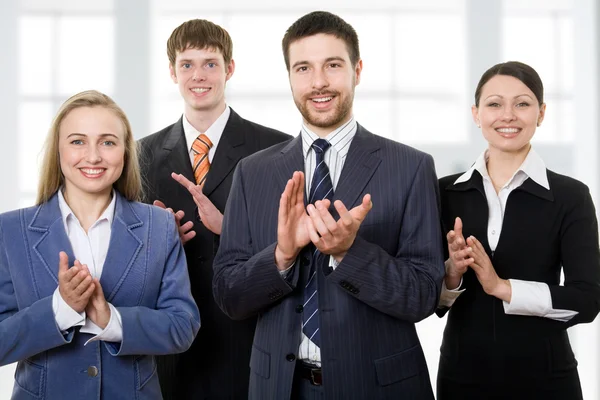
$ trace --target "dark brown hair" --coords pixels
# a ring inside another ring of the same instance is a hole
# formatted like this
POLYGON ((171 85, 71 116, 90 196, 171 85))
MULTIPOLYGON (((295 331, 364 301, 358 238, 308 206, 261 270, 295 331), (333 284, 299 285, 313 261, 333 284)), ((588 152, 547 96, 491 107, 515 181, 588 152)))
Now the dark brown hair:
POLYGON ((289 71, 290 67, 289 62, 289 48, 291 43, 303 38, 320 34, 328 34, 344 41, 346 45, 352 65, 355 67, 360 58, 359 42, 357 34, 353 27, 337 15, 328 12, 320 11, 316 11, 305 15, 292 24, 286 32, 282 41, 282 48, 286 67, 289 71))
POLYGON ((543 96, 544 92, 542 80, 534 69, 528 65, 517 61, 510 61, 503 63, 497 64, 487 70, 480 79, 475 92, 475 106, 478 108, 483 86, 494 76, 499 75, 511 76, 517 78, 533 92, 541 106, 544 101, 543 96))

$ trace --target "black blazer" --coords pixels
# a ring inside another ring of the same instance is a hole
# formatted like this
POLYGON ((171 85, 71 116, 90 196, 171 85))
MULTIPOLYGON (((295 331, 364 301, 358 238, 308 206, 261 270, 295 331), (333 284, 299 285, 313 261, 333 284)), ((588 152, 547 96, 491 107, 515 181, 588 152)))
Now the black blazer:
POLYGON ((461 173, 440 179, 443 228, 445 234, 452 229, 456 217, 462 217, 464 237, 473 235, 483 244, 499 277, 541 282, 549 285, 553 308, 577 311, 577 315, 566 323, 542 317, 510 315, 505 314, 502 301, 485 293, 470 268, 463 278, 463 288, 467 289, 456 301, 450 310, 442 344, 439 375, 450 380, 465 382, 508 382, 512 380, 555 377, 575 369, 577 365, 565 329, 576 324, 593 321, 600 309, 600 258, 596 214, 588 188, 579 181, 547 170, 550 191, 528 179, 508 196, 500 238, 495 251, 491 251, 487 240, 488 208, 481 175, 475 170, 470 180, 454 185, 461 173), (564 286, 559 285, 561 268, 565 276, 564 286))
MULTIPOLYGON (((363 222, 353 244, 339 266, 332 272, 327 268, 319 268, 317 278, 320 312, 321 351, 325 399, 393 399, 434 400, 425 360, 414 324, 431 314, 437 305, 444 271, 440 235, 437 182, 431 156, 399 143, 375 135, 358 126, 332 200, 340 199, 349 209, 359 204, 366 193, 371 193, 374 206, 363 222)), ((288 280, 281 277, 274 263, 274 251, 277 239, 277 216, 281 193, 294 171, 304 171, 301 137, 275 146, 243 160, 237 167, 224 221, 221 245, 215 259, 214 291, 217 302, 231 318, 242 319, 259 314, 251 360, 250 399, 289 399, 301 336, 303 288, 308 277, 309 254, 301 254, 288 280)))
MULTIPOLYGON (((197 235, 185 245, 192 292, 200 310, 202 326, 191 348, 185 354, 159 359, 159 375, 164 397, 177 399, 198 398, 247 398, 250 352, 256 322, 253 318, 243 321, 233 321, 223 314, 213 300, 211 283, 213 272, 212 263, 219 244, 219 237, 208 230, 198 220, 197 208, 192 197, 185 188, 171 178, 171 172, 181 173, 193 182, 194 178, 181 118, 178 122, 140 140, 141 167, 145 185, 145 201, 149 203, 155 200, 162 200, 168 207, 186 212, 182 223, 192 219, 197 235)), ((220 211, 224 212, 231 185, 235 166, 242 158, 278 143, 291 139, 288 135, 243 119, 233 109, 221 137, 204 186, 203 192, 220 211)))

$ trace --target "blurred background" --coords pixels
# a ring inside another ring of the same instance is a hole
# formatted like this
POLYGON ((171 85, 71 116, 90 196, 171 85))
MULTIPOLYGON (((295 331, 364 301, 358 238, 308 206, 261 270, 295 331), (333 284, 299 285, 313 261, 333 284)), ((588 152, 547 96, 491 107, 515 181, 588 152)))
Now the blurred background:
MULTIPOLYGON (((3 0, 0 4, 0 47, 4 56, 0 66, 0 144, 1 187, 0 212, 34 204, 41 147, 54 113, 67 97, 84 89, 96 89, 111 95, 130 117, 136 139, 140 138, 176 121, 184 109, 176 87, 169 78, 166 41, 174 27, 191 18, 207 18, 229 30, 234 43, 235 74, 228 84, 227 101, 243 117, 297 136, 301 120, 293 103, 281 50, 281 40, 287 27, 306 12, 324 9, 338 14, 354 26, 359 35, 364 66, 362 80, 356 91, 355 116, 370 131, 430 152, 435 158, 438 177, 466 169, 486 146, 471 118, 470 108, 476 83, 485 70, 498 62, 517 60, 530 64, 539 72, 546 88, 547 116, 533 143, 551 170, 578 178, 589 186, 597 205, 600 180, 598 172, 598 135, 600 98, 598 29, 600 25, 600 5, 594 0, 335 0, 288 3, 271 0, 222 0, 218 1, 170 0, 3 0)), ((570 330, 586 399, 600 399, 600 347, 599 320, 570 330)), ((433 316, 417 325, 434 385, 444 320, 433 316)), ((0 367, 0 400, 11 398, 14 365, 0 367)))

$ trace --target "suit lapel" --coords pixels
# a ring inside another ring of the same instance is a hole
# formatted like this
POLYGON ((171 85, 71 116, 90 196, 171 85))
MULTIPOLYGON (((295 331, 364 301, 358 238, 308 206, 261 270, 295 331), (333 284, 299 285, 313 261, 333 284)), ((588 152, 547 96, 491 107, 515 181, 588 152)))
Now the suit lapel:
MULTIPOLYGON (((158 169, 161 170, 159 183, 161 196, 161 200, 169 207, 179 210, 184 210, 186 214, 185 220, 194 220, 194 212, 196 205, 192 197, 185 188, 178 183, 170 176, 172 172, 183 174, 186 178, 193 182, 195 181, 183 128, 182 120, 183 116, 180 120, 174 124, 164 141, 160 153, 154 160, 162 164, 158 169)), ((151 201, 157 199, 148 199, 151 201)))
POLYGON ((191 164, 182 122, 183 115, 178 122, 174 124, 163 145, 164 155, 170 170, 176 173, 180 173, 193 182, 195 180, 191 164))
POLYGON ((297 136, 286 144, 277 158, 276 156, 273 165, 274 174, 281 193, 282 193, 288 180, 292 178, 294 172, 297 171, 304 172, 304 160, 302 150, 302 141, 301 135, 297 136))
POLYGON ((115 192, 117 196, 109 246, 100 281, 102 287, 106 298, 110 302, 118 291, 130 270, 136 257, 143 245, 142 239, 136 235, 135 229, 143 225, 143 223, 133 211, 128 201, 117 192, 115 192))
POLYGON ((462 191, 477 190, 485 199, 486 197, 485 190, 483 184, 483 179, 478 170, 474 170, 469 180, 455 184, 452 181, 446 188, 446 190, 453 191, 462 191))
MULTIPOLYGON (((33 251, 36 255, 43 266, 43 273, 46 279, 40 279, 36 282, 44 294, 46 292, 44 282, 50 283, 53 291, 58 283, 58 270, 59 252, 63 251, 66 252, 69 258, 69 266, 73 265, 75 258, 72 247, 65 230, 58 202, 58 195, 56 194, 46 203, 41 205, 37 211, 27 229, 32 231, 32 241, 33 251)), ((40 269, 34 268, 34 274, 39 274, 40 269)))
POLYGON ((465 210, 465 215, 461 216, 463 220, 463 233, 473 234, 482 244, 488 254, 492 253, 487 236, 489 213, 487 198, 483 182, 483 178, 479 171, 474 170, 469 180, 455 184, 452 182, 446 188, 447 191, 454 192, 464 192, 464 197, 462 197, 461 208, 465 210))
MULTIPOLYGON (((349 210, 353 206, 360 196, 381 162, 381 158, 376 154, 380 147, 380 144, 376 142, 374 135, 358 125, 356 134, 353 139, 335 191, 333 201, 340 199, 349 210)), ((331 211, 335 218, 339 218, 333 206, 331 211)))
MULTIPOLYGON (((65 231, 58 202, 58 197, 56 193, 49 201, 40 207, 29 225, 28 230, 32 231, 33 245, 33 250, 44 267, 43 271, 44 277, 39 276, 40 279, 36 279, 42 297, 52 293, 58 283, 58 259, 60 251, 65 251, 69 257, 69 267, 73 265, 75 257, 71 244, 65 231), (36 235, 39 235, 39 239, 35 240, 36 235)), ((116 191, 117 200, 108 251, 100 281, 107 299, 109 303, 120 287, 142 246, 142 241, 135 233, 134 229, 143 224, 133 212, 130 204, 116 191)), ((34 268, 34 273, 38 276, 40 269, 34 268)))
POLYGON ((542 186, 538 184, 530 178, 527 178, 520 187, 514 190, 521 190, 529 193, 540 198, 553 202, 554 198, 552 191, 546 189, 542 186))
POLYGON ((218 187, 233 170, 241 158, 251 153, 245 145, 244 126, 244 120, 236 113, 231 109, 230 115, 220 139, 207 176, 203 191, 206 196, 210 196, 213 191, 218 187))

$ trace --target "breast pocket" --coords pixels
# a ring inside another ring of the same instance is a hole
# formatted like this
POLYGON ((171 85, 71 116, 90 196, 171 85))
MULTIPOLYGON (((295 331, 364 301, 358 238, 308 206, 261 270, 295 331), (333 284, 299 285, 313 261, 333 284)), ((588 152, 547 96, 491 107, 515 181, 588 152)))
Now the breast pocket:
POLYGON ((41 397, 45 378, 45 367, 33 363, 28 360, 25 360, 18 363, 15 373, 15 381, 18 387, 32 396, 37 397, 41 397))

